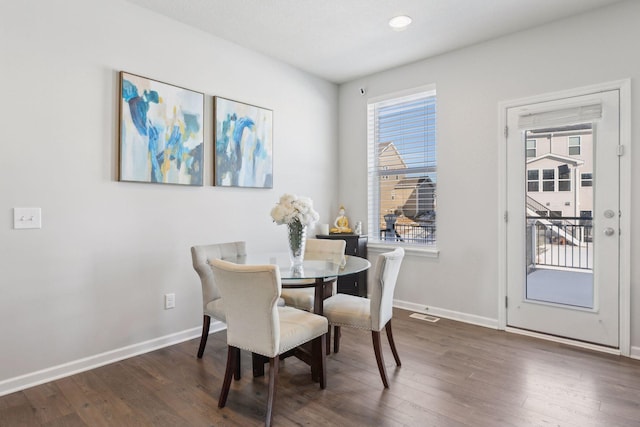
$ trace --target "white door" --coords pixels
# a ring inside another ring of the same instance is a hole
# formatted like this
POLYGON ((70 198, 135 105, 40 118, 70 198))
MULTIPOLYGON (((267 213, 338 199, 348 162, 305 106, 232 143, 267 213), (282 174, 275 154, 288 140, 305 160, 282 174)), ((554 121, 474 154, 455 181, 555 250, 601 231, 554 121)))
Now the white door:
POLYGON ((619 90, 602 92, 507 109, 507 212, 507 326, 613 347, 619 347, 619 216, 620 212, 619 195, 619 90))

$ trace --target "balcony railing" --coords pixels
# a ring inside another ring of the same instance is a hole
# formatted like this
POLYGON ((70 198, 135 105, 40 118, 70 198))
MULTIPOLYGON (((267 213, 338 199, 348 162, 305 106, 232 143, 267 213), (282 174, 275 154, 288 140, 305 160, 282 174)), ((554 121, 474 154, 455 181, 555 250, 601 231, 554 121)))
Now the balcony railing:
POLYGON ((395 224, 392 229, 380 229, 380 239, 384 241, 393 241, 431 245, 436 243, 436 227, 434 223, 430 224, 395 224))
POLYGON ((592 218, 578 217, 543 218, 536 216, 527 216, 527 237, 528 247, 527 254, 529 269, 539 266, 547 266, 591 270, 593 266, 592 218))

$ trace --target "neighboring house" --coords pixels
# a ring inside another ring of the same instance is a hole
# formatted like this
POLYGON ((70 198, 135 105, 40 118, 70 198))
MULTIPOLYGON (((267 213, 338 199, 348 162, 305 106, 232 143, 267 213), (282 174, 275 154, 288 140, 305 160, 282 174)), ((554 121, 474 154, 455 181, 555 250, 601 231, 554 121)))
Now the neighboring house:
POLYGON ((593 149, 592 130, 590 125, 578 125, 560 128, 531 131, 527 133, 526 146, 527 192, 528 200, 533 199, 536 203, 528 203, 529 207, 541 216, 564 217, 591 217, 593 208, 593 149))
POLYGON ((388 175, 380 175, 380 215, 381 221, 385 214, 392 214, 401 209, 404 205, 408 196, 404 192, 400 192, 396 189, 399 182, 404 181, 405 175, 401 172, 407 167, 396 147, 392 142, 381 144, 378 158, 380 169, 384 171, 389 171, 388 175))
POLYGON ((433 219, 435 208, 435 185, 429 177, 426 176, 417 178, 410 178, 400 181, 396 186, 396 192, 405 202, 402 208, 402 213, 407 217, 416 221, 423 221, 433 219))
POLYGON ((433 219, 433 213, 435 209, 435 184, 428 176, 409 178, 402 172, 408 167, 394 144, 390 142, 380 146, 379 165, 383 171, 388 171, 388 174, 380 175, 380 212, 381 224, 384 224, 383 219, 385 215, 402 213, 405 217, 415 221, 433 219))

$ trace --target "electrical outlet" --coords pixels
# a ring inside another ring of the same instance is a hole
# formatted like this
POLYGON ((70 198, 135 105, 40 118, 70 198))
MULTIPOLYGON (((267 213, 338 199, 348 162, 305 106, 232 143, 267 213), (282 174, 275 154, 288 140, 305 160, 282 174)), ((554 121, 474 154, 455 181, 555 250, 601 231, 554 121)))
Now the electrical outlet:
POLYGON ((175 294, 173 293, 169 293, 164 295, 165 299, 165 309, 170 309, 175 308, 175 294))

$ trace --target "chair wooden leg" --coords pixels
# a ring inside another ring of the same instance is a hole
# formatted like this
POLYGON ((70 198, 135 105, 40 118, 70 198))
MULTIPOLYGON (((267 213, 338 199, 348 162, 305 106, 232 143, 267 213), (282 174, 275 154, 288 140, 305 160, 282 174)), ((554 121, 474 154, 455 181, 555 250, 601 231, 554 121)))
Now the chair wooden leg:
POLYGON ((209 315, 204 315, 203 318, 203 325, 201 339, 200 344, 197 355, 198 358, 202 358, 207 341, 209 333, 210 323, 211 319, 209 315))
POLYGON ((265 357, 256 353, 252 353, 252 362, 253 376, 256 377, 260 377, 264 376, 265 371, 264 370, 264 365, 268 362, 268 358, 265 357))
POLYGON ((240 380, 241 378, 241 353, 240 349, 237 349, 236 356, 235 366, 234 379, 236 380, 240 380))
POLYGON ((326 355, 330 355, 331 351, 331 327, 329 324, 326 336, 326 355))
POLYGON ((334 326, 334 353, 338 353, 339 351, 339 346, 340 342, 341 332, 340 326, 334 326))
POLYGON ((228 347, 227 363, 226 366, 225 375, 221 392, 219 398, 218 407, 222 408, 226 405, 226 401, 229 393, 230 388, 231 380, 234 370, 236 361, 238 357, 239 349, 235 347, 229 346, 228 347))
POLYGON ((269 384, 267 406, 267 411, 266 415, 265 426, 267 427, 271 426, 273 414, 273 408, 275 399, 277 382, 279 367, 279 357, 278 356, 269 359, 270 368, 269 369, 269 384))
POLYGON ((385 326, 386 333, 392 352, 397 366, 401 366, 401 362, 394 342, 391 324, 391 320, 389 320, 385 326))
POLYGON ((317 351, 311 357, 315 359, 315 363, 317 367, 318 379, 321 389, 325 389, 326 385, 326 345, 327 341, 325 336, 323 335, 314 339, 312 343, 312 348, 317 351))
POLYGON ((389 388, 384 361, 381 345, 380 331, 372 331, 372 337, 374 350, 379 371, 383 384, 385 388, 389 388))

